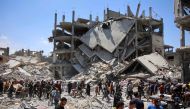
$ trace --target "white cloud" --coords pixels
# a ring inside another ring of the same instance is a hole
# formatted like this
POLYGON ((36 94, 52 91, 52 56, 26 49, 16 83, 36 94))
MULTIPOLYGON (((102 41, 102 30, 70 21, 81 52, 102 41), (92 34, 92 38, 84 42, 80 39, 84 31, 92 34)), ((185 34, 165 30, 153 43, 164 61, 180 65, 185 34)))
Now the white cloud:
POLYGON ((41 44, 47 45, 51 45, 50 44, 47 38, 41 37, 40 40, 41 44))
POLYGON ((10 46, 11 43, 8 39, 8 37, 2 34, 0 36, 0 47, 5 47, 3 48, 10 46))
POLYGON ((10 39, 9 38, 9 37, 3 34, 0 34, 0 47, 4 48, 9 47, 10 48, 10 52, 11 54, 15 52, 17 50, 19 50, 19 45, 14 42, 10 39))
POLYGON ((47 37, 41 37, 39 41, 40 46, 39 44, 39 46, 43 48, 44 52, 44 55, 49 56, 51 51, 53 50, 53 44, 49 42, 47 37))

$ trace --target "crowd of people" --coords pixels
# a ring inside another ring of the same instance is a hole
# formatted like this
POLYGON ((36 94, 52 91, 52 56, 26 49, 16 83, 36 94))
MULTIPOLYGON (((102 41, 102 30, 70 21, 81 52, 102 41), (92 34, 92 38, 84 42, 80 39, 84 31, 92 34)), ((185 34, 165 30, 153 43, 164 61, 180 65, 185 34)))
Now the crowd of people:
POLYGON ((188 84, 174 83, 170 81, 166 83, 159 83, 158 81, 154 82, 149 82, 141 80, 136 84, 129 80, 124 85, 120 82, 108 81, 104 82, 100 81, 96 82, 93 87, 90 83, 85 83, 85 81, 74 81, 67 82, 50 80, 46 81, 42 80, 42 81, 19 80, 8 80, 0 78, 0 95, 5 94, 11 99, 14 97, 16 98, 25 99, 26 97, 31 98, 37 97, 39 100, 43 99, 47 99, 49 105, 55 105, 55 109, 63 109, 67 101, 66 97, 61 98, 62 92, 67 92, 69 96, 76 97, 84 97, 89 96, 102 97, 102 100, 106 99, 106 102, 111 103, 111 98, 113 98, 113 107, 117 109, 124 109, 125 105, 128 105, 126 109, 134 109, 132 108, 141 109, 145 109, 145 100, 150 103, 147 104, 147 109, 161 109, 165 108, 170 109, 180 109, 180 103, 188 107, 190 100, 190 85, 188 84), (166 99, 166 95, 171 95, 170 99, 166 99), (129 102, 128 104, 124 101, 128 100, 129 102), (138 90, 134 91, 135 87, 138 90), (159 95, 155 97, 154 95, 159 95), (121 94, 125 93, 125 95, 121 94), (91 92, 94 91, 94 93, 91 92))

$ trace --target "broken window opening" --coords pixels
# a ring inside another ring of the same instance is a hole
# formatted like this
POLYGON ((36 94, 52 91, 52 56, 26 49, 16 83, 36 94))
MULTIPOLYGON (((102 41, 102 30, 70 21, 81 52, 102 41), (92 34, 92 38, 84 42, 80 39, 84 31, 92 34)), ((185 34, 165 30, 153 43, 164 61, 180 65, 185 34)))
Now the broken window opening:
POLYGON ((160 33, 160 28, 157 28, 153 30, 153 32, 158 33, 160 33))
POLYGON ((105 29, 109 29, 110 27, 110 22, 106 22, 102 24, 102 28, 105 29))
POLYGON ((186 6, 183 7, 184 12, 184 16, 190 15, 190 8, 189 8, 186 6))
POLYGON ((170 60, 174 60, 174 56, 168 56, 167 59, 170 60))

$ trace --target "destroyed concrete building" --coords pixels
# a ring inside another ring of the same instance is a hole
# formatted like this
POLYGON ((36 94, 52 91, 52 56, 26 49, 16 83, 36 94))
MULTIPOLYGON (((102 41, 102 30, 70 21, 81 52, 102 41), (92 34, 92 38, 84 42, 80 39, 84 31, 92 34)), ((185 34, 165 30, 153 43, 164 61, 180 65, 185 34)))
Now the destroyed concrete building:
POLYGON ((190 80, 190 47, 181 47, 182 48, 178 48, 176 51, 179 56, 180 63, 181 63, 183 71, 182 76, 182 81, 185 82, 189 82, 190 80))
POLYGON ((182 77, 182 81, 185 82, 189 82, 190 80, 190 55, 189 53, 190 49, 189 49, 190 47, 186 46, 185 41, 185 31, 190 31, 190 1, 188 0, 175 0, 174 8, 175 20, 176 25, 180 30, 181 34, 180 39, 180 44, 181 48, 178 48, 177 51, 176 51, 179 56, 179 60, 182 66, 183 72, 182 77))
POLYGON ((164 57, 157 53, 152 53, 147 55, 141 56, 136 58, 131 61, 129 65, 127 65, 124 69, 119 71, 118 74, 125 74, 125 76, 132 78, 136 78, 147 79, 153 77, 153 78, 160 77, 160 78, 164 76, 164 78, 180 79, 181 77, 181 70, 180 68, 175 66, 171 66, 171 65, 164 57))
POLYGON ((145 11, 143 11, 141 15, 139 15, 140 3, 137 8, 137 11, 135 15, 132 12, 129 6, 127 6, 128 9, 126 14, 122 14, 118 12, 113 11, 107 8, 104 12, 104 21, 100 22, 96 18, 96 21, 92 21, 92 17, 90 14, 90 20, 79 18, 75 22, 75 13, 73 10, 72 22, 65 22, 65 16, 63 16, 63 21, 57 26, 57 14, 55 14, 55 25, 53 33, 53 36, 49 38, 49 41, 54 43, 53 56, 53 61, 52 68, 54 72, 54 75, 60 78, 65 77, 70 77, 78 73, 83 73, 87 72, 89 67, 92 63, 101 61, 108 64, 111 67, 113 67, 115 63, 126 61, 130 61, 135 58, 141 56, 155 52, 157 52, 164 57, 163 24, 163 19, 157 19, 153 18, 151 6, 149 9, 149 16, 145 16, 145 11))
POLYGON ((179 57, 180 58, 179 54, 177 54, 173 46, 169 45, 164 45, 165 53, 164 58, 165 56, 165 58, 169 63, 170 64, 172 65, 181 66, 180 63, 179 57))
POLYGON ((44 61, 41 59, 42 51, 38 52, 37 51, 25 50, 19 50, 21 51, 16 51, 14 54, 10 55, 6 63, 0 64, 0 75, 2 78, 11 79, 24 80, 22 79, 37 80, 44 80, 51 79, 53 78, 52 73, 49 68, 49 63, 46 61, 44 61))
POLYGON ((62 76, 60 75, 69 76, 65 73, 72 75, 76 74, 75 71, 72 66, 73 63, 71 59, 74 57, 74 53, 76 52, 76 48, 81 44, 80 37, 90 29, 93 25, 99 21, 92 21, 92 17, 90 14, 90 20, 85 19, 81 18, 78 18, 76 22, 75 19, 75 11, 73 11, 72 16, 73 16, 72 21, 73 22, 66 22, 65 20, 65 16, 63 16, 63 21, 58 24, 57 23, 57 14, 55 14, 55 21, 53 33, 53 36, 49 38, 49 41, 54 43, 53 56, 53 60, 52 69, 55 76, 59 78, 60 76, 62 79, 62 76))
POLYGON ((43 54, 43 50, 39 51, 33 51, 29 49, 26 50, 22 49, 17 51, 14 53, 14 55, 19 56, 23 56, 28 57, 29 56, 34 57, 38 57, 41 61, 43 54))
POLYGON ((5 48, 0 48, 0 64, 6 63, 8 61, 9 55, 9 47, 5 48))

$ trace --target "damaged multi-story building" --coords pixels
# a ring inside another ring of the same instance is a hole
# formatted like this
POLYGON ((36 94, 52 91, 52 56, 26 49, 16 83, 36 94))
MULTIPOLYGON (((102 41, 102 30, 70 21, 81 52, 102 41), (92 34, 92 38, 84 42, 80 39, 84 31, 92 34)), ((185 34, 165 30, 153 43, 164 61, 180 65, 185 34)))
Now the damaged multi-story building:
POLYGON ((179 56, 179 60, 181 64, 183 69, 182 80, 184 82, 189 82, 190 80, 190 47, 186 46, 185 41, 185 31, 190 31, 190 1, 188 0, 175 0, 174 7, 175 21, 176 25, 180 30, 180 44, 181 48, 178 48, 176 51, 176 52, 179 56))
POLYGON ((112 67, 116 63, 126 61, 130 61, 137 57, 155 52, 157 52, 163 56, 164 56, 164 51, 163 20, 162 18, 158 19, 154 18, 152 14, 152 7, 149 8, 149 15, 145 17, 145 11, 143 11, 141 15, 139 15, 140 5, 139 3, 137 10, 135 14, 131 11, 130 6, 127 6, 127 12, 123 14, 119 12, 113 11, 108 8, 104 11, 104 20, 100 22, 97 17, 95 21, 92 20, 92 14, 89 19, 77 18, 79 19, 75 20, 75 11, 73 11, 72 16, 72 22, 65 22, 65 16, 63 16, 63 20, 57 25, 57 14, 55 14, 55 21, 53 33, 53 36, 49 38, 49 42, 53 42, 54 46, 53 53, 53 59, 52 68, 56 78, 60 78, 64 77, 68 78, 78 73, 85 73, 90 65, 94 62, 101 61, 108 64, 112 67))
POLYGON ((26 49, 22 49, 17 51, 14 53, 14 55, 19 56, 26 56, 39 57, 37 58, 42 59, 43 53, 42 49, 41 51, 33 51, 29 49, 25 50, 26 49))
POLYGON ((0 48, 0 64, 3 63, 7 62, 9 57, 9 47, 5 48, 0 48))

